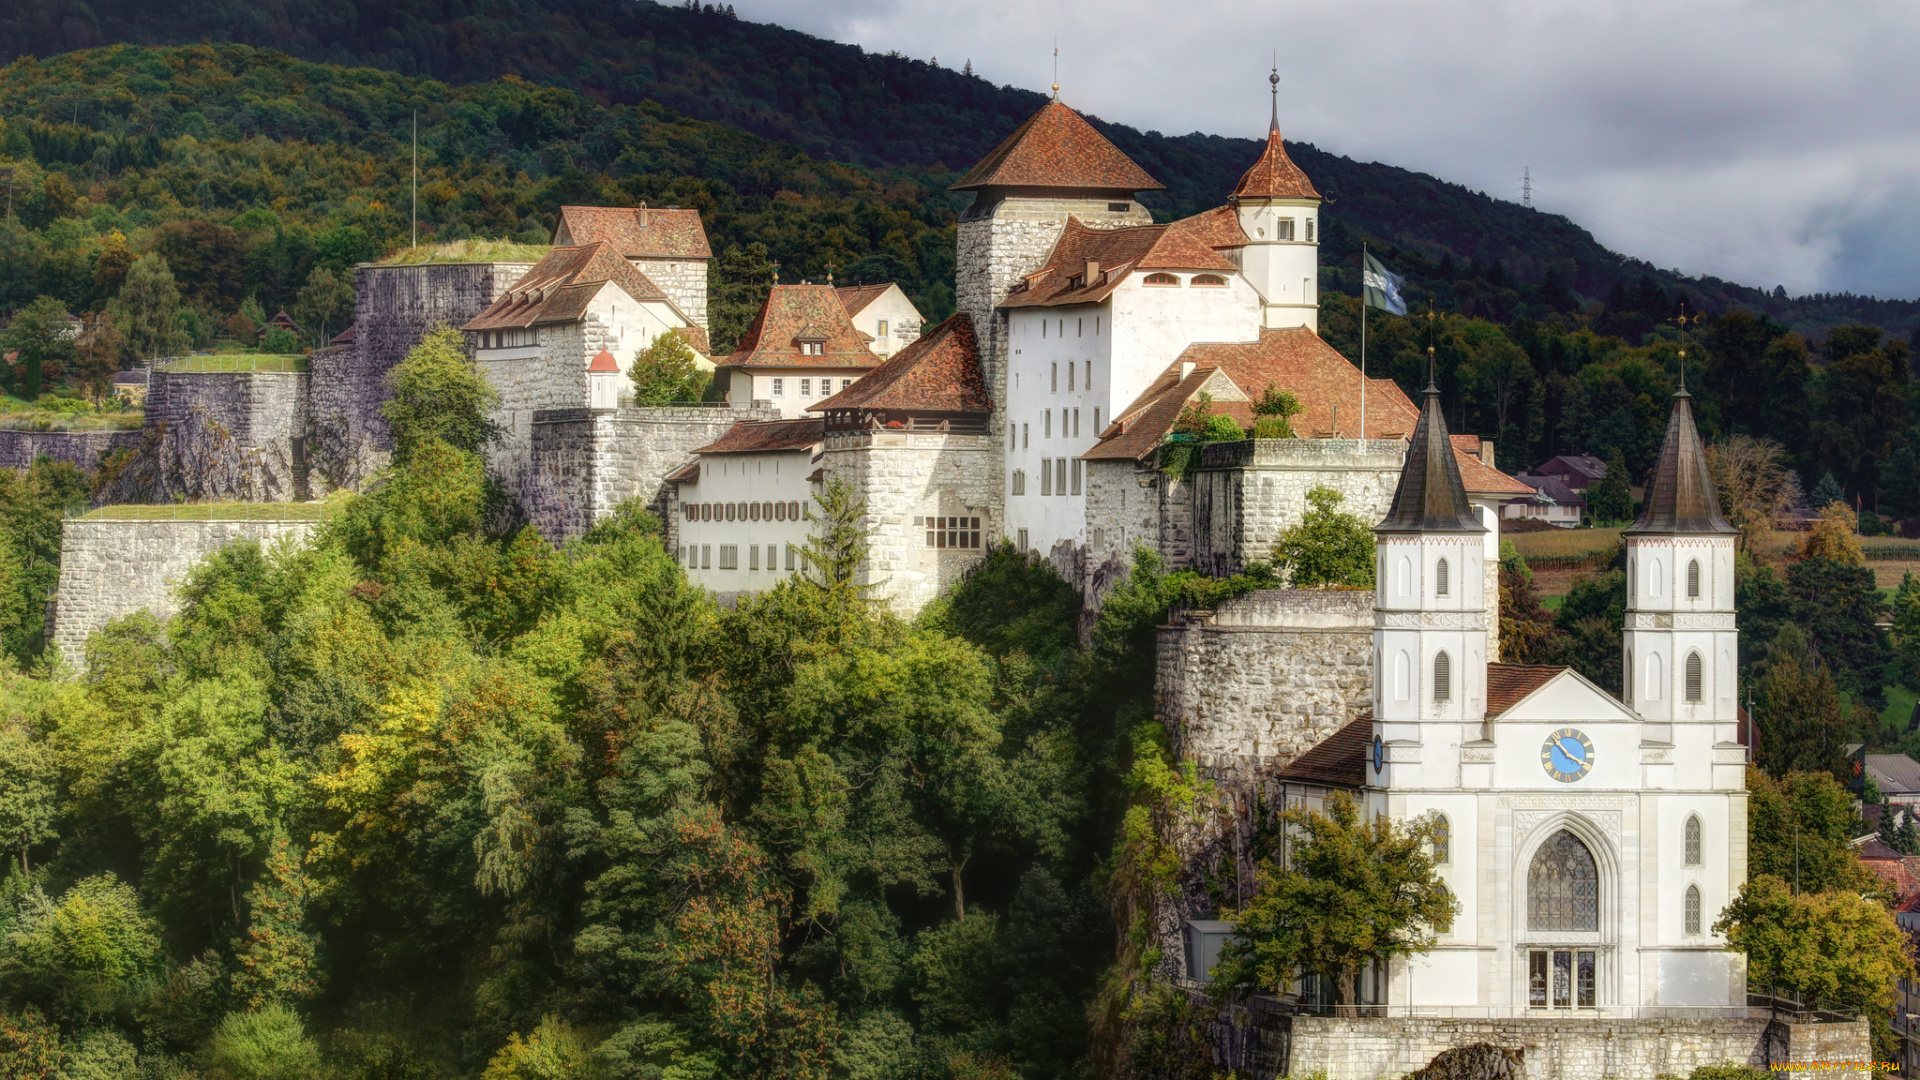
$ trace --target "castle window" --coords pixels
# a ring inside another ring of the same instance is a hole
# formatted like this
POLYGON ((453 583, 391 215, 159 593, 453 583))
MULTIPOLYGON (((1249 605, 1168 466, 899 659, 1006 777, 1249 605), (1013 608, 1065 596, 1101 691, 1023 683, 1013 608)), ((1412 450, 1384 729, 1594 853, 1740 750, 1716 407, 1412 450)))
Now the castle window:
POLYGON ((1069 361, 1068 368, 1068 390, 1071 392, 1076 389, 1076 374, 1077 364, 1069 361))
POLYGON ((783 383, 783 378, 773 378, 771 381, 772 386, 771 393, 773 397, 780 397, 784 396, 783 383))
POLYGON ((1059 386, 1059 364, 1055 362, 1051 364, 1050 389, 1051 392, 1058 392, 1059 386))
POLYGON ((803 516, 800 503, 796 501, 789 503, 789 520, 800 520, 803 516))
POLYGON ((1697 885, 1689 884, 1684 899, 1684 931, 1686 935, 1696 936, 1702 933, 1702 905, 1700 891, 1697 885))
POLYGON ((1563 829, 1550 838, 1533 856, 1528 875, 1528 930, 1533 931, 1597 932, 1599 928, 1599 879, 1593 855, 1572 833, 1563 829))
POLYGON ((759 571, 759 549, 758 545, 753 545, 749 547, 749 564, 748 569, 752 571, 759 571))
POLYGON ((1179 287, 1180 279, 1175 275, 1167 273, 1153 273, 1146 276, 1143 280, 1143 285, 1157 287, 1179 287))
POLYGON ((760 503, 753 503, 748 505, 748 519, 757 521, 760 517, 760 503))
POLYGON ((1080 337, 1084 336, 1084 317, 1079 317, 1077 321, 1076 337, 1080 337))
POLYGON ((1043 412, 1043 438, 1052 438, 1051 426, 1052 412, 1050 409, 1043 412))
POLYGON ((877 329, 876 336, 882 338, 888 337, 889 331, 889 325, 887 320, 883 319, 877 321, 877 329))
POLYGON ((1276 225, 1276 239, 1284 241, 1290 241, 1294 239, 1295 225, 1295 219, 1289 217, 1278 219, 1276 225))
POLYGON ((1703 667, 1701 655, 1695 651, 1689 653, 1685 665, 1684 684, 1685 700, 1689 702, 1698 702, 1702 700, 1703 667))
POLYGON ((769 544, 766 548, 766 570, 773 571, 777 569, 777 546, 773 544, 769 544))
POLYGON ((1314 218, 1308 217, 1305 222, 1305 240, 1310 243, 1315 242, 1315 228, 1316 222, 1314 218))
POLYGON ((1080 409, 1076 408, 1072 410, 1072 436, 1077 439, 1080 434, 1080 409))
POLYGON ((696 504, 683 504, 684 516, 689 520, 693 520, 696 515, 696 504))
POLYGON ((1052 478, 1051 459, 1042 458, 1040 463, 1041 491, 1041 496, 1050 496, 1052 492, 1052 478))
POLYGON ((1065 496, 1068 492, 1067 458, 1055 459, 1056 479, 1056 494, 1065 496))
POLYGON ((1432 853, 1434 861, 1437 865, 1448 865, 1450 858, 1450 822, 1444 814, 1438 814, 1432 838, 1432 853))
POLYGON ((1010 482, 1010 495, 1020 496, 1025 494, 1026 476, 1024 470, 1015 469, 1012 474, 1010 482))
POLYGON ((980 522, 979 517, 926 517, 925 522, 926 547, 938 549, 979 549, 981 545, 980 522))
POLYGON ((785 569, 790 572, 796 570, 796 566, 798 550, 794 545, 788 544, 785 549, 785 569))
POLYGON ((1021 425, 1021 448, 1024 449, 1030 448, 1030 424, 1023 422, 1021 425))
POLYGON ((1029 532, 1026 528, 1017 530, 1016 541, 1017 549, 1023 552, 1030 550, 1029 532))
POLYGON ((1102 430, 1101 419, 1101 408, 1096 406, 1093 410, 1093 426, 1096 433, 1097 438, 1102 430))
POLYGON ((1698 815, 1689 815, 1684 826, 1684 863, 1688 866, 1702 866, 1702 827, 1698 815))
POLYGON ((843 391, 850 388, 853 379, 849 378, 843 378, 841 381, 841 388, 843 391))
POLYGON ((733 570, 738 568, 738 549, 736 545, 721 545, 719 553, 720 559, 719 569, 726 570, 733 570))
POLYGON ((1082 493, 1082 462, 1074 458, 1071 462, 1071 494, 1078 495, 1082 493))
POLYGON ((774 520, 786 520, 786 503, 774 503, 774 520))
POLYGON ((1436 596, 1449 596, 1449 568, 1447 559, 1442 558, 1437 561, 1435 574, 1436 588, 1436 596))
POLYGON ((1700 563, 1696 560, 1690 560, 1687 572, 1687 597, 1692 598, 1700 598, 1700 563))
POLYGON ((1190 283, 1193 287, 1205 287, 1224 288, 1229 283, 1223 276, 1212 274, 1201 274, 1195 276, 1190 283))
POLYGON ((724 505, 724 516, 726 521, 734 521, 743 516, 740 512, 740 504, 730 502, 724 505))
POLYGON ((712 549, 711 545, 701 545, 700 550, 701 555, 700 560, 702 570, 712 568, 712 549))
POLYGON ((811 397, 811 380, 806 378, 799 379, 799 397, 811 397))
POLYGON ((1437 652, 1433 661, 1433 699, 1437 704, 1451 701, 1451 661, 1448 653, 1444 650, 1437 652))
POLYGON ((1108 212, 1125 212, 1131 209, 1131 204, 1126 202, 1110 202, 1107 206, 1108 212))

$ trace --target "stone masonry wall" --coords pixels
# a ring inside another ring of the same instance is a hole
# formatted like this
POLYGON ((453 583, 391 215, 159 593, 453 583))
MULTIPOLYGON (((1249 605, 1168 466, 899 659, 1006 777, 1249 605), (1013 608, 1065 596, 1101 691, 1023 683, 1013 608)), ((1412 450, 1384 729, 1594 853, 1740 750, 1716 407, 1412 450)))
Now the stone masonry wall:
POLYGON ((73 464, 84 472, 96 468, 104 456, 122 449, 133 449, 140 444, 142 436, 138 430, 85 432, 0 430, 0 467, 24 472, 37 459, 43 457, 73 464))
POLYGON ((52 640, 73 667, 81 666, 86 638, 114 618, 145 609, 164 619, 175 611, 174 589, 206 555, 232 541, 246 539, 269 543, 286 538, 302 543, 316 526, 313 521, 137 521, 82 519, 64 522, 60 575, 57 589, 52 640))
POLYGON ((994 506, 998 487, 991 436, 924 432, 880 432, 836 434, 827 441, 823 464, 828 477, 846 481, 865 508, 861 525, 870 548, 857 580, 874 588, 870 595, 886 601, 902 616, 912 615, 934 599, 979 560, 1001 530, 994 506), (927 549, 924 528, 915 527, 915 518, 965 515, 981 517, 981 549, 927 549))
POLYGON ((1195 570, 1223 577, 1243 570, 1249 561, 1268 559, 1283 530, 1301 522, 1308 508, 1306 493, 1316 487, 1330 487, 1345 496, 1340 508, 1371 527, 1388 512, 1407 448, 1402 440, 1261 439, 1204 446, 1199 465, 1191 476, 1195 570))
POLYGON ((1089 559, 1101 563, 1116 555, 1130 564, 1134 544, 1144 543, 1151 547, 1157 546, 1161 487, 1168 479, 1162 474, 1129 461, 1090 461, 1086 468, 1086 505, 1089 559))
POLYGON ((704 329, 708 327, 708 260, 696 259, 682 260, 644 259, 635 261, 636 267, 665 291, 676 307, 696 325, 704 329))
POLYGON ((250 489, 258 501, 288 501, 307 497, 303 470, 296 466, 302 462, 303 442, 307 434, 309 374, 288 372, 176 372, 159 369, 152 371, 145 406, 145 432, 149 437, 172 438, 196 429, 200 420, 211 421, 226 429, 232 437, 232 449, 250 478, 250 489))
POLYGON ((1157 711, 1182 759, 1195 763, 1202 775, 1241 788, 1281 768, 1366 710, 1372 695, 1373 592, 1317 590, 1262 590, 1222 603, 1214 612, 1187 612, 1159 631, 1156 686, 1157 711))
MULTIPOLYGON (((1428 1065, 1440 1053, 1456 1047, 1486 1044, 1518 1051, 1525 1080, 1589 1080, 1602 1077, 1638 1080, 1687 1075, 1700 1066, 1733 1063, 1760 1069, 1791 1063, 1868 1061, 1871 1057, 1865 1021, 1795 1024, 1772 1022, 1763 1014, 1747 1018, 1670 1018, 1618 1019, 1534 1016, 1499 1019, 1448 1019, 1415 1017, 1343 1018, 1274 1015, 1249 1017, 1246 1009, 1236 1008, 1234 1020, 1259 1026, 1258 1038, 1222 1039, 1231 1024, 1216 1026, 1216 1045, 1234 1059, 1222 1062, 1260 1080, 1322 1072, 1330 1080, 1395 1080, 1428 1065)), ((1868 1071, 1837 1069, 1822 1075, 1866 1078, 1868 1071)))
POLYGON ((530 425, 531 472, 519 489, 525 511, 545 536, 557 544, 578 535, 626 499, 641 495, 671 530, 674 520, 664 478, 691 459, 693 450, 717 440, 738 421, 779 419, 778 409, 679 406, 601 410, 573 408, 533 412, 530 425))

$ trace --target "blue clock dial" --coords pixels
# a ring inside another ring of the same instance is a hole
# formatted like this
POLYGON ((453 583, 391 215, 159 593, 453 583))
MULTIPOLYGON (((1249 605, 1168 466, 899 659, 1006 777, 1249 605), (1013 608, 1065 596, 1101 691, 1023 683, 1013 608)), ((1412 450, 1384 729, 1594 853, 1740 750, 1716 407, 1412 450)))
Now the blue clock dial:
POLYGON ((1583 778, 1592 768, 1595 755, 1591 741, 1576 729, 1564 728, 1551 734, 1543 744, 1541 757, 1543 769, 1556 780, 1569 783, 1583 778))

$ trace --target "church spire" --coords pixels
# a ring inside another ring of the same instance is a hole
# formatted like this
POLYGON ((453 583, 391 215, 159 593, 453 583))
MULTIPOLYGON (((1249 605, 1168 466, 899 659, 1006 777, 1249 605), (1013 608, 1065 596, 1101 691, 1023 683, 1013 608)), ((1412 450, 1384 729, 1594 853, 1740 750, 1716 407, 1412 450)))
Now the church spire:
POLYGON ((1376 528, 1375 532, 1486 532, 1466 494, 1440 403, 1440 392, 1430 376, 1420 416, 1413 435, 1388 515, 1376 528))
POLYGON ((1639 519, 1625 532, 1630 535, 1732 534, 1738 531, 1723 517, 1703 447, 1691 413, 1690 395, 1683 385, 1673 396, 1674 404, 1662 451, 1648 486, 1639 519))

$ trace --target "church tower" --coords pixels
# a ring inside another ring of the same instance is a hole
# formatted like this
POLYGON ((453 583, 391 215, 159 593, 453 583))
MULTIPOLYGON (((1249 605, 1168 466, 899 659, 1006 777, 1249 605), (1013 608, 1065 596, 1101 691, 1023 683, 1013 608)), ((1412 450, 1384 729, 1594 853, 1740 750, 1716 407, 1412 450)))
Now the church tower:
MULTIPOLYGON (((1046 263, 1070 216, 1090 228, 1105 229, 1153 224, 1151 214, 1138 200, 1138 193, 1165 188, 1058 98, 1057 84, 1054 97, 970 170, 949 190, 971 192, 975 201, 961 214, 956 240, 956 307, 971 317, 977 340, 982 371, 992 398, 993 475, 1003 475, 1007 386, 1007 317, 997 308, 1014 286, 1046 263)), ((999 492, 993 510, 995 531, 1004 526, 1004 492, 999 492)))
POLYGON ((1720 724, 1714 742, 1732 744, 1737 738, 1737 643, 1734 576, 1736 528, 1723 517, 1690 406, 1690 396, 1683 385, 1675 395, 1664 445, 1637 522, 1625 531, 1628 596, 1623 645, 1623 701, 1649 721, 1720 724))
POLYGON ((1249 242, 1241 255, 1242 272, 1263 296, 1263 325, 1268 328, 1303 327, 1317 331, 1319 212, 1321 197, 1306 175, 1287 155, 1278 123, 1277 98, 1279 77, 1276 70, 1269 76, 1274 100, 1267 144, 1261 156, 1242 178, 1230 199, 1249 242))
POLYGON ((1376 731, 1385 743, 1431 744, 1435 742, 1419 724, 1438 722, 1462 725, 1421 751, 1458 761, 1458 743, 1479 738, 1478 723, 1485 716, 1488 640, 1484 563, 1485 526, 1466 495, 1443 415, 1439 390, 1430 381, 1389 512, 1376 529, 1378 555, 1374 641, 1376 731))

